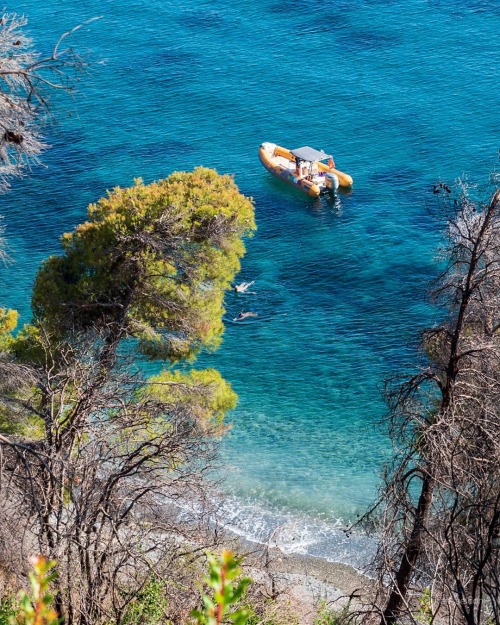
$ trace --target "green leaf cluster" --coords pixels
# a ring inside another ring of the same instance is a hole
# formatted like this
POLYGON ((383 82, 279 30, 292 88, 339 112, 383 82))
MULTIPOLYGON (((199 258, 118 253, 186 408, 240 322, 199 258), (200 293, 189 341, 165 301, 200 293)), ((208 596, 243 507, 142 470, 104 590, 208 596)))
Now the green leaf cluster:
MULTIPOLYGON (((26 415, 20 415, 19 410, 15 410, 12 404, 7 405, 0 401, 0 432, 6 434, 29 434, 33 437, 38 437, 40 433, 40 421, 36 417, 26 418, 26 415)), ((18 337, 14 337, 14 331, 17 325, 18 317, 18 312, 10 309, 0 308, 0 354, 3 354, 3 358, 7 357, 7 361, 11 361, 13 355, 17 361, 16 345, 22 344, 22 341, 18 341, 18 337)), ((25 390, 16 373, 12 372, 11 374, 5 373, 2 377, 2 390, 11 393, 11 396, 19 400, 24 399, 25 390)), ((14 405, 18 407, 18 402, 14 405)))
POLYGON ((52 607, 53 600, 54 598, 49 589, 51 584, 58 575, 54 570, 55 562, 40 556, 32 559, 33 570, 29 574, 29 578, 31 586, 31 593, 22 592, 20 596, 20 604, 18 612, 15 616, 11 616, 10 625, 60 625, 61 621, 52 607))
POLYGON ((3 597, 0 601, 0 625, 8 625, 12 622, 12 618, 16 615, 17 607, 15 602, 12 597, 3 597))
POLYGON ((169 625, 170 621, 165 621, 165 615, 168 606, 165 591, 165 585, 162 580, 153 575, 139 592, 135 596, 128 608, 122 621, 123 625, 169 625))
POLYGON ((251 234, 255 227, 252 201, 241 194, 230 175, 221 176, 211 169, 200 167, 191 172, 178 172, 161 181, 146 185, 139 180, 130 188, 117 188, 89 208, 87 221, 62 238, 64 254, 50 257, 40 268, 35 283, 32 305, 35 319, 61 335, 90 327, 105 328, 119 326, 127 335, 139 338, 139 349, 150 358, 174 361, 194 357, 201 347, 212 350, 219 345, 223 329, 222 319, 224 294, 240 267, 239 260, 244 252, 243 236, 251 234))
POLYGON ((17 324, 18 318, 18 314, 15 310, 0 308, 0 352, 7 351, 10 347, 13 341, 13 337, 12 333, 17 324))
POLYGON ((159 375, 149 378, 147 387, 144 392, 144 397, 157 399, 166 405, 171 405, 181 409, 183 405, 189 409, 194 418, 200 423, 204 423, 212 425, 222 425, 224 415, 236 406, 237 400, 237 395, 232 389, 230 384, 224 380, 218 371, 214 369, 206 369, 204 370, 191 370, 187 372, 163 370, 159 375))
POLYGON ((318 610, 318 614, 314 622, 314 625, 354 625, 360 621, 351 611, 351 607, 350 602, 338 608, 329 607, 325 601, 322 601, 319 606, 318 610))
POLYGON ((419 608, 415 615, 416 620, 424 625, 432 624, 433 620, 432 598, 431 589, 427 586, 423 591, 420 597, 418 598, 419 608))
POLYGON ((219 558, 208 552, 209 575, 203 579, 212 592, 212 596, 203 592, 202 597, 204 610, 193 610, 192 615, 199 625, 218 625, 224 622, 229 622, 235 625, 245 625, 251 613, 245 607, 231 611, 232 607, 240 601, 244 596, 251 579, 245 577, 241 578, 240 559, 236 558, 231 551, 224 550, 219 558))

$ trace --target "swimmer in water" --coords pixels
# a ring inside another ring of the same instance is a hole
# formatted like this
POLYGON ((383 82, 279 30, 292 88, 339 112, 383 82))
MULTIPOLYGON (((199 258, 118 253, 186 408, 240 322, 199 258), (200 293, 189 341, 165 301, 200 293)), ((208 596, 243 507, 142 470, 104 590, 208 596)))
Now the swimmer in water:
POLYGON ((234 286, 234 291, 238 293, 245 293, 252 284, 254 284, 254 280, 250 282, 242 282, 241 284, 237 285, 234 286))
POLYGON ((258 313, 254 312, 240 312, 239 315, 232 321, 237 321, 242 320, 248 317, 257 317, 258 315, 258 313))

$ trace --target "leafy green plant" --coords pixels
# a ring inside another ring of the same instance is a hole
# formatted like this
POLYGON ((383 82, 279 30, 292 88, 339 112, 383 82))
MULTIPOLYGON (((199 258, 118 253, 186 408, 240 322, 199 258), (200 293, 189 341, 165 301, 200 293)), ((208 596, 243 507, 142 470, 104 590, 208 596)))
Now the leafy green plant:
POLYGON ((55 565, 55 561, 50 561, 40 555, 31 560, 33 570, 29 575, 31 587, 31 593, 21 592, 20 597, 19 608, 17 614, 10 616, 9 625, 59 625, 61 621, 52 607, 52 603, 54 598, 50 591, 50 584, 57 577, 57 573, 53 570, 55 565))
POLYGON ((245 608, 241 608, 231 611, 231 610, 245 594, 247 588, 252 579, 246 577, 236 580, 241 574, 240 564, 242 559, 237 559, 231 551, 224 550, 220 558, 208 553, 209 575, 203 579, 208 587, 214 592, 210 595, 202 592, 202 598, 204 606, 204 610, 193 610, 192 615, 198 625, 219 625, 223 623, 232 623, 236 625, 246 625, 251 612, 245 608))
POLYGON ((318 615, 313 625, 346 625, 349 623, 353 622, 353 615, 350 608, 350 603, 345 604, 342 608, 329 608, 326 603, 322 602, 319 607, 318 611, 318 615))
POLYGON ((165 584, 154 575, 150 579, 138 593, 130 604, 123 619, 124 625, 169 625, 170 621, 165 621, 165 614, 167 607, 167 600, 165 594, 165 584))
POLYGON ((16 603, 12 597, 4 597, 0 602, 0 625, 10 625, 12 618, 16 613, 16 603))
POLYGON ((425 625, 432 623, 433 618, 432 607, 432 602, 431 591, 429 587, 424 589, 424 590, 419 600, 419 608, 416 614, 416 619, 421 623, 425 625))
POLYGON ((14 339, 12 333, 17 324, 18 315, 17 311, 3 308, 0 308, 0 351, 6 351, 14 339))

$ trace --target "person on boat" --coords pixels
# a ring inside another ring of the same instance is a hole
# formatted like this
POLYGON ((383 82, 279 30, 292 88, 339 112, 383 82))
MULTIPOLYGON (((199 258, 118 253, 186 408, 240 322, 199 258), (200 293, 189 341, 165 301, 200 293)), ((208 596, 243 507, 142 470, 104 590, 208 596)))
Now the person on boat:
POLYGON ((241 284, 237 285, 234 286, 234 291, 238 293, 245 293, 252 284, 254 284, 254 280, 250 282, 242 282, 241 284))
POLYGON ((257 317, 259 313, 248 311, 249 312, 245 312, 241 311, 236 318, 233 319, 233 321, 239 321, 244 319, 248 317, 257 317))
POLYGON ((296 174, 299 178, 301 174, 301 163, 300 159, 296 157, 296 174))
POLYGON ((329 168, 332 169, 335 167, 335 164, 332 156, 330 156, 327 163, 329 168))

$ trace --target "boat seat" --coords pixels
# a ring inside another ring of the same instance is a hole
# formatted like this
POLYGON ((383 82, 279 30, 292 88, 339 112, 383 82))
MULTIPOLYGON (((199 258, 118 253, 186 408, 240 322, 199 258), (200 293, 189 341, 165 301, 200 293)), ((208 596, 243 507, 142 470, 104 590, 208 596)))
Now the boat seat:
POLYGON ((275 156, 276 162, 280 165, 288 169, 294 168, 295 167, 295 163, 293 163, 286 158, 287 157, 279 156, 275 156))

